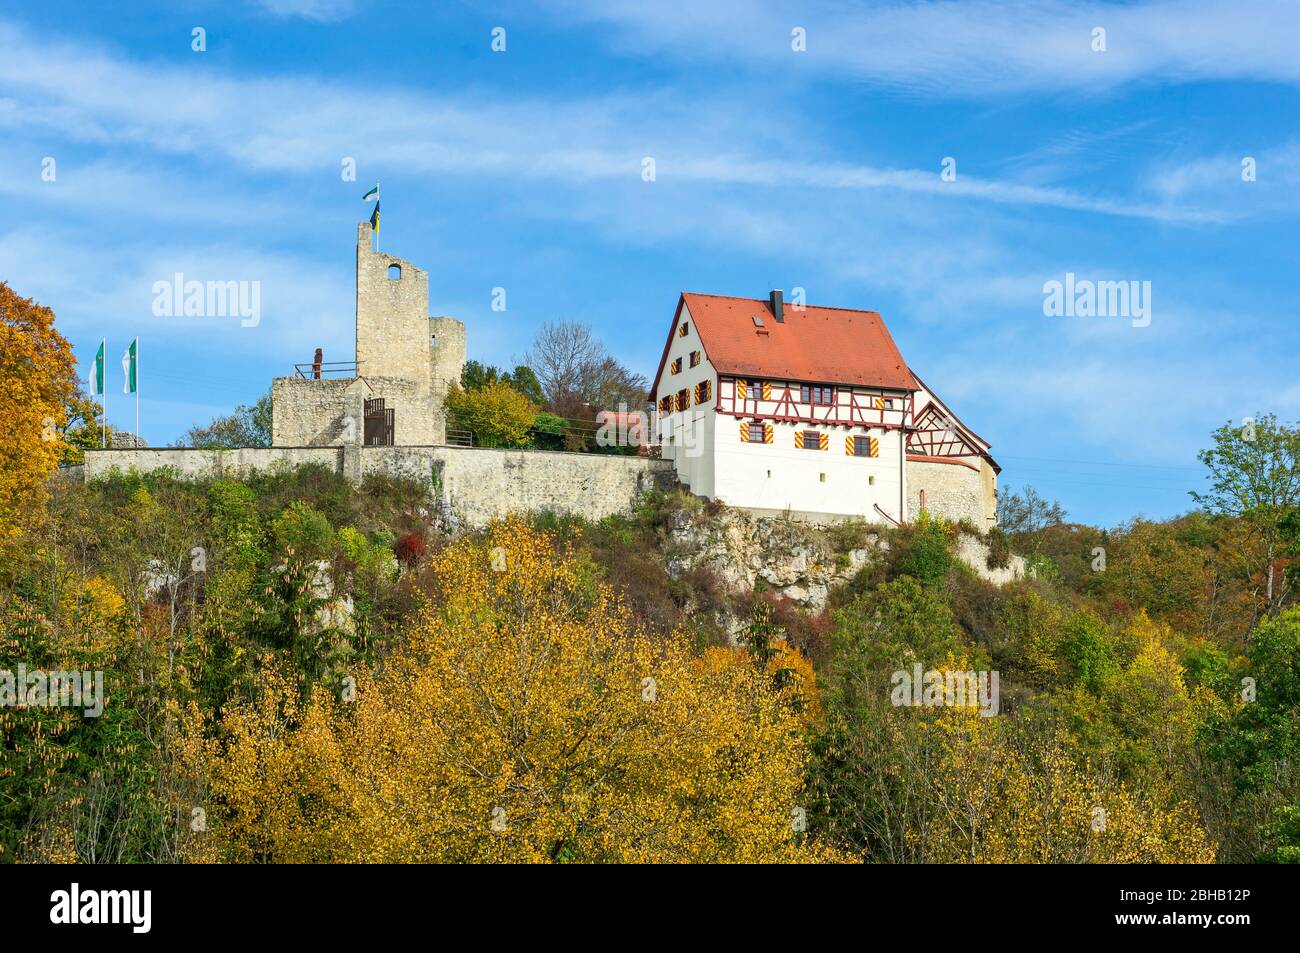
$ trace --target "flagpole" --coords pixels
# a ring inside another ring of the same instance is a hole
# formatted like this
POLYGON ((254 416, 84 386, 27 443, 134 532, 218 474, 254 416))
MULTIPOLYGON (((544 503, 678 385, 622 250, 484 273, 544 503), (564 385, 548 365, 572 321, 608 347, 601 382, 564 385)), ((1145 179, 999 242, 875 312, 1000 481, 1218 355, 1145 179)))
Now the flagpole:
POLYGON ((107 398, 104 377, 104 366, 107 361, 106 338, 102 338, 100 352, 103 364, 99 363, 101 359, 97 356, 97 367, 98 377, 97 382, 102 400, 101 449, 107 449, 106 437, 107 415, 107 398))
MULTIPOLYGON (((378 210, 381 199, 380 184, 380 180, 376 179, 376 207, 378 210)), ((380 240, 379 230, 375 228, 375 251, 377 254, 380 250, 379 244, 380 240)))
POLYGON ((135 385, 134 389, 135 393, 136 413, 135 441, 134 448, 138 450, 140 446, 139 406, 139 341, 138 336, 135 340, 135 359, 133 363, 133 368, 135 375, 135 385))

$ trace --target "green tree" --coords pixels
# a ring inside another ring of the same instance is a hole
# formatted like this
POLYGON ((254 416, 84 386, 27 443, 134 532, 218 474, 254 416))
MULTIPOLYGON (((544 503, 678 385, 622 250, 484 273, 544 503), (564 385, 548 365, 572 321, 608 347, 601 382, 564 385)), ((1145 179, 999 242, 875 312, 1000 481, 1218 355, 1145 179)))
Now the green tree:
POLYGON ((1280 423, 1275 415, 1265 414, 1238 427, 1228 422, 1213 433, 1214 445, 1197 455, 1209 470, 1210 489, 1206 492, 1191 491, 1192 498, 1213 513, 1225 514, 1245 520, 1258 533, 1259 547, 1252 560, 1252 575, 1256 580, 1256 617, 1278 613, 1292 591, 1286 575, 1275 571, 1278 559, 1287 552, 1286 530, 1300 501, 1300 428, 1280 423))
POLYGON ((476 360, 471 359, 466 362, 463 368, 460 383, 461 388, 468 391, 496 383, 501 380, 501 372, 496 366, 484 364, 476 360))
POLYGON ((202 449, 228 449, 244 447, 270 447, 272 440, 272 403, 270 391, 262 396, 252 405, 238 405, 233 414, 214 418, 209 425, 191 428, 181 440, 179 445, 202 449))

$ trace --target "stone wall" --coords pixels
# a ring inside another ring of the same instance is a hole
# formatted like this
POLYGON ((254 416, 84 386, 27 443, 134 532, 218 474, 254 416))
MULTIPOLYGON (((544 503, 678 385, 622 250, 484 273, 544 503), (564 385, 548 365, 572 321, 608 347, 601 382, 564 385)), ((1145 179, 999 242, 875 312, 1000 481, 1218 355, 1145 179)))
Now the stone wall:
POLYGON ((251 448, 224 451, 181 449, 87 451, 84 477, 90 481, 105 476, 112 470, 147 472, 170 466, 183 478, 195 479, 316 463, 357 481, 374 472, 426 481, 442 512, 452 524, 476 527, 507 513, 549 510, 596 520, 612 514, 630 515, 643 493, 672 486, 676 478, 671 464, 661 460, 610 455, 434 446, 251 448))
POLYGON ((540 511, 549 510, 596 520, 612 514, 631 515, 640 497, 651 490, 665 490, 677 482, 673 464, 657 459, 610 455, 443 447, 435 451, 443 464, 440 489, 446 510, 470 525, 479 525, 510 510, 540 511))
POLYGON ((991 525, 992 513, 987 505, 985 479, 980 471, 959 463, 940 463, 925 461, 909 460, 907 466, 908 520, 915 520, 921 512, 921 491, 925 490, 925 508, 929 513, 955 522, 965 518, 983 532, 991 525))
POLYGON ((272 381, 272 444, 277 447, 325 446, 339 442, 342 434, 346 391, 353 381, 349 378, 315 380, 296 377, 279 377, 272 381))
POLYGON ((214 450, 174 448, 103 450, 90 450, 85 453, 84 474, 87 481, 102 478, 114 469, 144 473, 170 467, 183 479, 200 479, 238 475, 242 473, 271 470, 277 467, 291 468, 312 462, 342 473, 343 447, 273 447, 214 450))

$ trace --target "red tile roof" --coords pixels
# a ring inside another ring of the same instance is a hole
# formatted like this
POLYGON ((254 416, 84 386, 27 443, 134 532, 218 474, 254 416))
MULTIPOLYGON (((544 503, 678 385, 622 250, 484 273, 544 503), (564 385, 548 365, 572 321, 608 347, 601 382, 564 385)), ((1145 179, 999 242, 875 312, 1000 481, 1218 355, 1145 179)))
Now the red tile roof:
MULTIPOLYGON (((685 305, 710 361, 720 374, 910 390, 919 388, 878 312, 811 306, 798 310, 788 302, 784 303, 784 323, 775 322, 769 300, 682 293, 669 339, 669 345, 685 305), (761 329, 754 324, 755 315, 763 319, 761 329)), ((662 358, 655 385, 664 369, 662 358)))

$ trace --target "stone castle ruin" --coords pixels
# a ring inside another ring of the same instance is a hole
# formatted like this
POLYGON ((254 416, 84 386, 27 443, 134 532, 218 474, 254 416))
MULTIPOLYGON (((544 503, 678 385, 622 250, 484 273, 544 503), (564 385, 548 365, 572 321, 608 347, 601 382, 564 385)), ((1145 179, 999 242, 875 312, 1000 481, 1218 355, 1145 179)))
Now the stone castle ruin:
POLYGON ((647 457, 532 450, 511 450, 447 445, 445 396, 459 380, 466 360, 466 328, 453 317, 429 316, 429 274, 406 260, 373 250, 371 226, 358 223, 356 251, 356 360, 327 362, 318 354, 311 362, 295 365, 295 374, 272 380, 272 446, 229 449, 156 448, 133 447, 88 451, 78 475, 92 481, 115 470, 145 472, 167 469, 186 479, 216 478, 304 465, 322 466, 358 483, 373 473, 419 480, 429 488, 430 509, 450 526, 479 526, 512 512, 552 511, 597 520, 612 514, 630 514, 646 491, 667 489, 677 481, 671 462, 647 457))
MULTIPOLYGON (((455 318, 429 315, 429 273, 405 260, 373 249, 371 225, 361 222, 356 233, 355 360, 326 362, 320 354, 272 383, 272 446, 226 449, 120 447, 87 452, 79 475, 90 481, 116 470, 146 473, 166 468, 182 478, 203 479, 306 465, 322 466, 358 483, 373 473, 415 479, 428 486, 431 510, 449 526, 479 526, 512 512, 550 511, 593 519, 634 513, 643 494, 680 484, 680 473, 672 460, 651 456, 449 446, 445 400, 450 389, 458 385, 467 357, 465 325, 455 318)), ((932 455, 907 455, 908 513, 930 512, 955 520, 967 517, 978 527, 991 508, 979 466, 961 467, 932 455)), ((786 517, 823 517, 847 510, 801 513, 787 505, 786 517)), ((689 403, 679 395, 680 409, 689 403)))
POLYGON ((466 331, 463 322, 449 316, 429 316, 429 273, 398 257, 373 250, 369 223, 358 224, 356 252, 356 350, 354 362, 317 362, 298 366, 296 375, 276 378, 272 383, 273 447, 317 447, 361 442, 365 446, 432 446, 446 443, 445 397, 450 387, 459 382, 466 357, 466 331))

